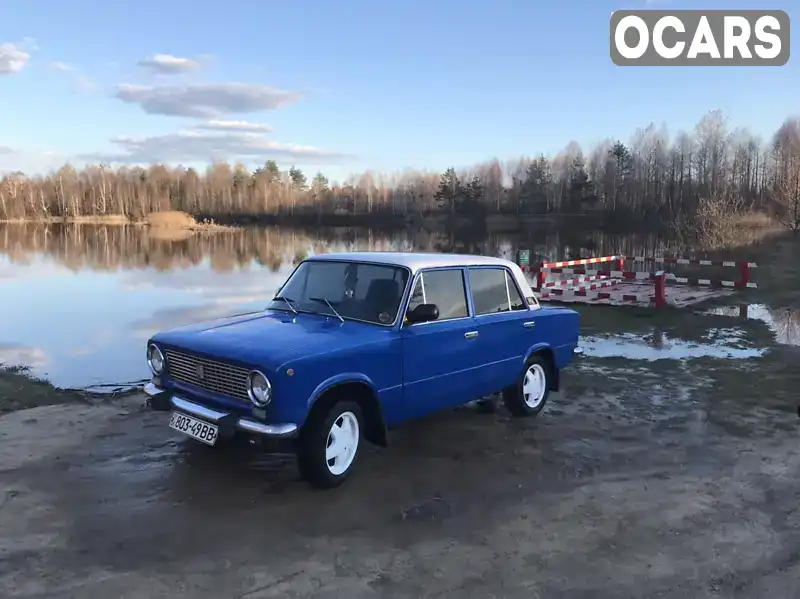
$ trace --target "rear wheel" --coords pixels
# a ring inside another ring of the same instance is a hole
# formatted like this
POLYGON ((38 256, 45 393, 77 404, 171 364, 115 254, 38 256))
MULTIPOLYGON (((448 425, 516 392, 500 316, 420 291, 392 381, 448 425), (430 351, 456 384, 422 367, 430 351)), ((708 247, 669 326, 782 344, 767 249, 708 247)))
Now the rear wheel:
POLYGON ((515 386, 504 391, 503 396, 504 404, 513 415, 518 417, 533 416, 539 413, 544 407, 548 398, 552 373, 552 368, 549 362, 543 356, 535 354, 527 362, 519 380, 515 386))
POLYGON ((298 445, 298 466, 302 477, 315 487, 326 489, 338 486, 346 480, 355 465, 360 449, 363 426, 363 419, 360 407, 357 403, 350 401, 339 401, 325 412, 313 413, 303 429, 298 445))

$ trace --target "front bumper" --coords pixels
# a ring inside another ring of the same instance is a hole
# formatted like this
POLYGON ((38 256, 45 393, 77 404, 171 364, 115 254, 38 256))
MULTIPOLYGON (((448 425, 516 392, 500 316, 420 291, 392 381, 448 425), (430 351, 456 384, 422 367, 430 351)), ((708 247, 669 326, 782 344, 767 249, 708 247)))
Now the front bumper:
POLYGON ((229 412, 207 407, 165 390, 152 383, 147 383, 144 388, 144 393, 148 396, 151 407, 155 410, 160 411, 177 410, 218 425, 221 430, 230 434, 238 430, 248 434, 266 438, 282 439, 293 438, 297 436, 298 428, 294 423, 268 424, 229 412))

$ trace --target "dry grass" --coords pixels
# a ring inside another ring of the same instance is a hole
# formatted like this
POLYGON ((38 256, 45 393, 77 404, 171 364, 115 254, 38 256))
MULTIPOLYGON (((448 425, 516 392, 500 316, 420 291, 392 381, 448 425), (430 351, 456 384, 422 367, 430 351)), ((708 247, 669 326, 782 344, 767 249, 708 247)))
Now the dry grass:
POLYGON ((726 250, 747 247, 759 242, 770 236, 782 231, 780 224, 771 219, 768 215, 758 212, 746 212, 738 210, 724 201, 709 200, 701 204, 692 225, 693 232, 696 236, 700 246, 707 250, 726 250))
POLYGON ((45 217, 16 219, 0 220, 0 223, 6 224, 27 223, 64 224, 68 223, 77 224, 106 225, 122 225, 139 224, 130 220, 126 215, 118 214, 113 214, 109 215, 105 215, 70 217, 45 217))
POLYGON ((184 212, 178 211, 162 211, 148 214, 145 220, 148 225, 152 227, 175 229, 191 229, 195 228, 199 225, 192 216, 184 212))
POLYGON ((189 214, 181 211, 161 211, 148 214, 145 220, 150 229, 158 238, 167 240, 171 239, 178 240, 186 238, 185 232, 213 232, 235 231, 235 227, 220 225, 209 219, 198 222, 189 214))
MULTIPOLYGON (((179 211, 161 211, 148 214, 144 219, 134 220, 125 215, 119 214, 71 217, 46 217, 0 220, 0 224, 24 224, 28 223, 47 224, 73 224, 123 226, 146 226, 157 232, 158 239, 170 240, 178 234, 167 234, 167 231, 213 232, 234 231, 235 227, 219 225, 212 220, 206 219, 198 223, 190 214, 179 211)), ((186 235, 182 234, 180 239, 185 239, 186 235)))

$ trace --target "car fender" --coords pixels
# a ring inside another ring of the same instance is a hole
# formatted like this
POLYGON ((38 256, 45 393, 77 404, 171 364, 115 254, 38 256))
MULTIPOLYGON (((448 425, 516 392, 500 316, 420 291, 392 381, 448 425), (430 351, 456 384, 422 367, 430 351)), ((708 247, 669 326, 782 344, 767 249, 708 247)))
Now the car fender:
POLYGON ((371 418, 365 412, 366 422, 365 437, 371 442, 382 447, 386 447, 388 443, 386 435, 387 428, 382 404, 375 384, 370 378, 361 373, 341 373, 326 380, 316 387, 309 399, 307 413, 311 412, 317 401, 321 397, 328 391, 344 384, 360 383, 366 385, 371 391, 374 398, 374 411, 371 418))
POLYGON ((375 397, 379 397, 377 388, 373 381, 368 377, 362 373, 352 372, 347 373, 340 373, 325 380, 318 385, 311 394, 308 401, 308 410, 310 411, 318 399, 326 392, 332 388, 339 385, 349 383, 362 383, 367 385, 372 391, 375 397))
POLYGON ((524 357, 523 364, 527 362, 533 354, 544 349, 547 349, 554 353, 553 347, 549 344, 545 342, 539 342, 530 347, 526 353, 524 357))
POLYGON ((545 342, 539 342, 530 347, 525 356, 523 366, 530 358, 533 354, 547 348, 553 355, 553 366, 552 379, 550 382, 550 389, 557 392, 560 388, 560 372, 558 366, 554 348, 549 344, 545 342))

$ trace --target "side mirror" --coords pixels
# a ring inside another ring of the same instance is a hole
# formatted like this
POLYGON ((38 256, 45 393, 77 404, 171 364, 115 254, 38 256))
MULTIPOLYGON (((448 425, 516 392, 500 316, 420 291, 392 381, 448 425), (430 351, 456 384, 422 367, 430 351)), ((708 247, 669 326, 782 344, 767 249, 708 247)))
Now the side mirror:
POLYGON ((427 322, 437 320, 439 317, 439 311, 436 304, 420 304, 406 314, 408 321, 413 324, 427 322))

